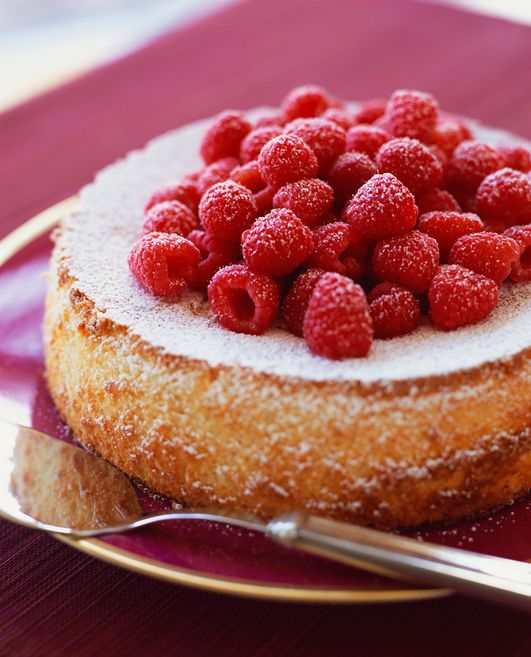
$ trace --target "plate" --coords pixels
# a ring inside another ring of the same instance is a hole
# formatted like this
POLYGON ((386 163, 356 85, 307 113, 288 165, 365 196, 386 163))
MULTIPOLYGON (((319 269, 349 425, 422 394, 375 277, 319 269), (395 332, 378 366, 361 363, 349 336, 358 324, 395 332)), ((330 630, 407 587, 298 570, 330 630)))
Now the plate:
MULTIPOLYGON (((101 539, 78 540, 57 536, 72 547, 127 569, 172 582, 214 591, 266 599, 314 602, 388 602, 434 598, 450 594, 449 590, 405 585, 316 557, 283 548, 252 532, 213 523, 183 521, 153 526, 127 534, 115 535, 101 539)), ((52 246, 49 236, 51 230, 63 215, 75 210, 77 199, 70 198, 31 219, 0 242, 0 417, 31 426, 63 440, 72 441, 68 427, 62 422, 48 394, 43 374, 42 332, 41 327, 46 286, 44 276, 52 246)), ((420 539, 525 561, 531 554, 531 500, 526 499, 484 519, 414 533, 420 539)), ((171 503, 139 489, 140 500, 147 511, 162 508, 171 503)))

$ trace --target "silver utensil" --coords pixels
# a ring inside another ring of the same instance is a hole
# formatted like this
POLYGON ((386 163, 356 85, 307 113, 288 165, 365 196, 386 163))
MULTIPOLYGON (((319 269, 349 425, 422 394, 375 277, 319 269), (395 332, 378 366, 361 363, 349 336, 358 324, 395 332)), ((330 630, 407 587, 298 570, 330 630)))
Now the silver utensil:
POLYGON ((469 594, 531 610, 531 564, 427 543, 397 535, 295 512, 281 515, 267 522, 248 514, 210 509, 192 509, 172 510, 143 515, 133 486, 127 477, 112 465, 78 447, 64 443, 35 430, 0 420, 0 516, 27 527, 83 538, 128 531, 162 521, 191 519, 219 522, 259 532, 277 543, 322 556, 386 576, 450 588, 469 594))

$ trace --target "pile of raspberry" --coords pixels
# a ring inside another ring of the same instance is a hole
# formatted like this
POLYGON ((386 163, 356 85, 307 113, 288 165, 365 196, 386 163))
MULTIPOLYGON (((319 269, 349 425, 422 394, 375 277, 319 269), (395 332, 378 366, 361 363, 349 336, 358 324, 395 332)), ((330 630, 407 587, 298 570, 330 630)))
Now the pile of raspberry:
POLYGON ((474 139, 468 126, 460 118, 441 112, 433 96, 418 91, 398 90, 388 99, 367 102, 354 111, 320 86, 302 86, 289 92, 278 112, 251 123, 240 111, 226 111, 219 115, 205 133, 200 146, 204 167, 153 193, 145 208, 144 235, 129 254, 129 266, 136 279, 154 295, 173 297, 188 288, 205 292, 219 324, 231 331, 259 335, 275 324, 305 339, 312 353, 333 359, 364 357, 375 339, 389 339, 412 332, 423 321, 446 331, 484 320, 497 306, 499 286, 507 280, 517 283, 531 281, 531 155, 524 147, 494 147, 474 139))

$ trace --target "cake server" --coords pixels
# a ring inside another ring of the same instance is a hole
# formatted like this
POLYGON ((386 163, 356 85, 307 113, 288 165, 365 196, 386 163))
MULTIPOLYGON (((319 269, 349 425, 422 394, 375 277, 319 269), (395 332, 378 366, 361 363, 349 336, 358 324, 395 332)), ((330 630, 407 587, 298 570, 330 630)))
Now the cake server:
POLYGON ((450 588, 463 593, 517 606, 531 611, 531 564, 427 543, 394 534, 295 512, 280 515, 268 521, 246 514, 222 510, 185 508, 143 515, 134 487, 128 478, 114 466, 78 447, 63 442, 30 428, 0 420, 0 516, 24 526, 79 538, 93 537, 132 530, 161 521, 191 519, 217 522, 245 528, 262 533, 275 542, 386 576, 450 588))

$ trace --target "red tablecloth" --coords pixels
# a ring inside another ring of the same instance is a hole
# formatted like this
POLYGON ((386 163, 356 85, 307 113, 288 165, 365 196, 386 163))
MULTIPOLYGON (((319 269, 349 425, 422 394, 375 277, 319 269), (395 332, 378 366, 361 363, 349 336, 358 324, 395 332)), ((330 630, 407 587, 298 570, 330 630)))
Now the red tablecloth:
MULTIPOLYGON (((531 137, 531 30, 526 27, 422 3, 336 0, 247 0, 161 38, 145 48, 0 116, 0 236, 47 206, 77 191, 101 166, 165 130, 227 107, 245 107, 276 102, 293 85, 309 81, 322 83, 341 96, 359 98, 385 95, 397 87, 415 87, 434 92, 446 109, 473 116, 531 137)), ((3 523, 0 529, 0 657, 42 655, 143 655, 151 657, 173 654, 187 656, 291 655, 422 656, 492 656, 523 657, 531 654, 531 620, 527 615, 460 598, 392 606, 306 606, 233 599, 173 586, 117 569, 79 554, 50 538, 3 523)))

